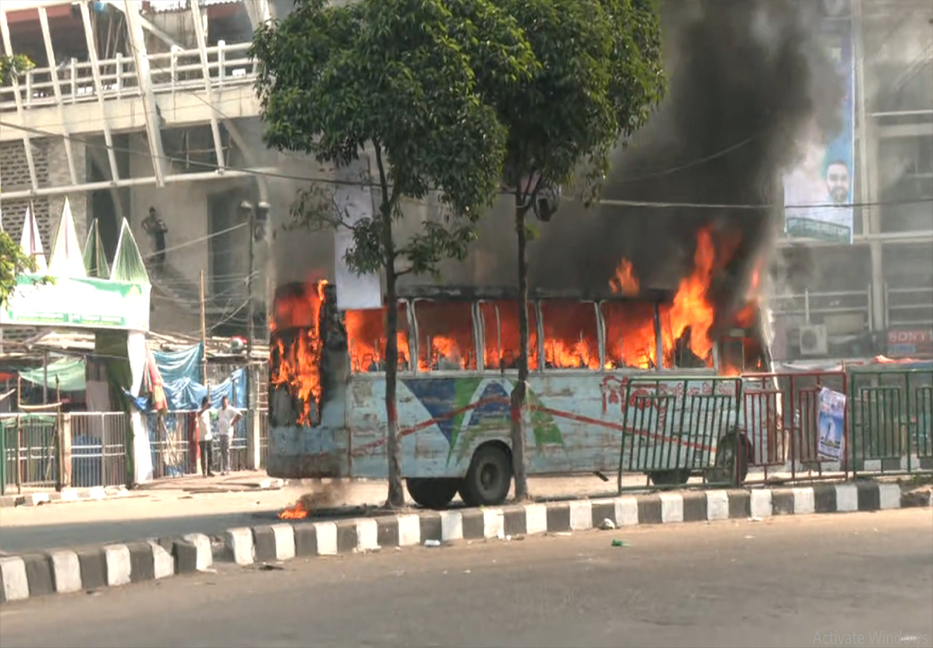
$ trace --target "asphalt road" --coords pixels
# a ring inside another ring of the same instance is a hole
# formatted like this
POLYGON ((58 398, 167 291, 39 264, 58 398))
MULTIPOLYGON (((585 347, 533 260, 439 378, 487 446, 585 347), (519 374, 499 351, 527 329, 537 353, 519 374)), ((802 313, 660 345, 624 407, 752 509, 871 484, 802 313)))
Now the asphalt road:
POLYGON ((420 547, 359 556, 291 562, 271 571, 222 565, 218 572, 94 593, 38 599, 0 608, 0 643, 4 647, 156 647, 453 646, 814 646, 851 634, 863 636, 863 645, 932 645, 933 634, 933 515, 929 508, 898 511, 650 527, 470 544, 434 549, 420 547), (626 541, 630 546, 611 547, 614 537, 626 541), (916 642, 904 644, 903 636, 917 637, 916 642))

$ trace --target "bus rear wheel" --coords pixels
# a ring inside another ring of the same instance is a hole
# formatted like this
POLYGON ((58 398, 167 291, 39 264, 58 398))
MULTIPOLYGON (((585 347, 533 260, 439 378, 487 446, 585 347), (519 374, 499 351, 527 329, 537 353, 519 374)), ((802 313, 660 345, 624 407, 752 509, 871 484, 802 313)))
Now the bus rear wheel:
POLYGON ((408 493, 417 504, 425 508, 438 510, 447 508, 453 498, 457 493, 461 480, 453 478, 407 478, 406 483, 408 493))
POLYGON ((511 460, 507 450, 493 444, 480 446, 474 454, 466 476, 459 492, 466 506, 488 506, 501 504, 507 498, 511 483, 511 460))
POLYGON ((708 471, 708 482, 715 484, 725 484, 740 487, 744 484, 747 475, 752 454, 751 446, 745 435, 734 432, 731 432, 718 441, 717 452, 714 467, 708 471))

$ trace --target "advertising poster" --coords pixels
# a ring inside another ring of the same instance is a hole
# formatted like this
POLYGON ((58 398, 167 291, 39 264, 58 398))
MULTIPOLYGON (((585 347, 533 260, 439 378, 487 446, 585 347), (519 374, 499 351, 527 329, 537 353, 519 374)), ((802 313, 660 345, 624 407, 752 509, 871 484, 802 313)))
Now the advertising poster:
POLYGON ((784 175, 785 232, 788 238, 805 238, 851 244, 853 235, 854 160, 854 119, 855 77, 852 41, 851 9, 849 0, 824 0, 821 27, 821 39, 843 83, 844 90, 833 132, 823 132, 816 124, 815 118, 802 132, 798 144, 798 158, 796 166, 784 175))
POLYGON ((841 461, 844 449, 846 395, 824 387, 820 390, 819 397, 818 428, 819 434, 818 455, 822 459, 841 461))

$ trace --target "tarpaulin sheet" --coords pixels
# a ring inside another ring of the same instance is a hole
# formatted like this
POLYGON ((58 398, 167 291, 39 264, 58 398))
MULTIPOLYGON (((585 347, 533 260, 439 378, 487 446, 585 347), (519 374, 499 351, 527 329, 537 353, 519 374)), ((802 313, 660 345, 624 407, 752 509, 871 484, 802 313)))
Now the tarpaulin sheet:
POLYGON ((40 368, 19 373, 23 380, 40 385, 44 383, 44 377, 47 371, 47 388, 56 390, 56 376, 58 380, 57 387, 60 391, 73 392, 84 391, 86 383, 86 371, 84 359, 77 360, 63 358, 49 364, 46 369, 40 368))
MULTIPOLYGON (((191 410, 197 410, 200 406, 201 399, 207 395, 208 389, 203 385, 187 378, 183 378, 175 381, 166 381, 163 386, 168 402, 168 411, 191 410)), ((241 409, 247 407, 247 388, 246 373, 244 369, 238 369, 231 373, 229 378, 217 385, 212 385, 210 391, 211 407, 215 409, 221 407, 221 401, 224 396, 228 397, 232 406, 241 409)))
POLYGON ((159 372, 165 385, 185 378, 198 383, 200 379, 200 364, 202 357, 202 345, 199 343, 191 347, 175 352, 168 352, 152 351, 159 372))

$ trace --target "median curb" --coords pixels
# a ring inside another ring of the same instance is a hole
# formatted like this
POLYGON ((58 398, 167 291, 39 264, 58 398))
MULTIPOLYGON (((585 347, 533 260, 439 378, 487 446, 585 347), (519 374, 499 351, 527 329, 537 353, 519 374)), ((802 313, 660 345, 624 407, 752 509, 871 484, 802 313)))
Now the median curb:
POLYGON ((51 594, 62 594, 160 579, 209 569, 215 560, 244 565, 280 562, 298 558, 368 552, 388 548, 442 544, 462 540, 501 539, 516 536, 582 531, 603 526, 608 519, 613 527, 738 519, 759 519, 772 516, 871 511, 930 506, 931 498, 903 492, 899 484, 866 481, 787 488, 690 491, 627 495, 610 498, 505 505, 498 507, 404 513, 334 521, 299 520, 228 529, 219 543, 202 534, 129 543, 104 545, 81 550, 59 550, 0 558, 0 604, 51 594))

